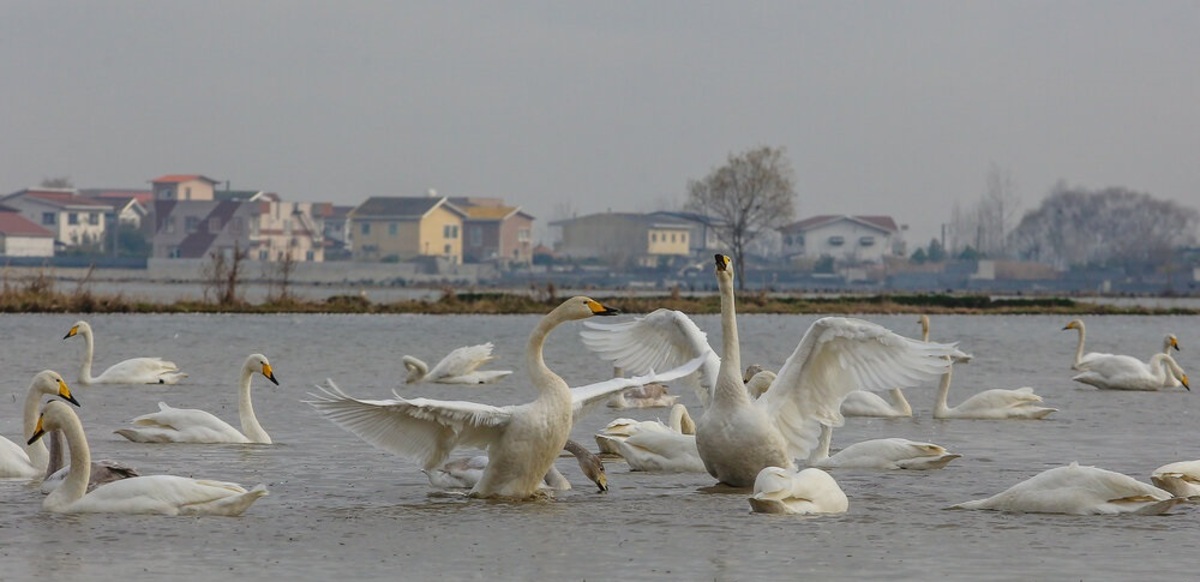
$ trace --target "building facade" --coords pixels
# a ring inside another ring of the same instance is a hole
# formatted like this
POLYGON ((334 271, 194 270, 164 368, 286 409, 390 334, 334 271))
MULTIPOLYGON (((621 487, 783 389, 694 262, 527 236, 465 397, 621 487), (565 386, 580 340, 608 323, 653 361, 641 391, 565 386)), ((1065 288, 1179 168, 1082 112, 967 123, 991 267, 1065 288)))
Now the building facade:
POLYGON ((783 253, 790 259, 819 259, 827 256, 839 262, 855 264, 864 263, 881 263, 884 257, 903 253, 903 242, 900 238, 900 230, 890 216, 821 215, 812 217, 781 228, 783 253))
POLYGON ((422 257, 434 257, 441 258, 452 264, 461 264, 463 260, 462 230, 466 213, 443 197, 427 196, 423 197, 370 197, 349 213, 354 261, 399 261, 422 257))
POLYGON ((108 204, 81 196, 73 189, 33 188, 15 192, 3 198, 0 203, 16 210, 28 220, 54 233, 56 246, 65 249, 76 249, 95 252, 105 249, 106 232, 105 213, 111 209, 108 204))
POLYGON ((658 267, 679 260, 685 259, 690 255, 691 227, 688 223, 667 217, 635 213, 607 212, 551 222, 549 226, 561 228, 561 238, 555 251, 558 257, 573 259, 598 259, 614 266, 658 267))

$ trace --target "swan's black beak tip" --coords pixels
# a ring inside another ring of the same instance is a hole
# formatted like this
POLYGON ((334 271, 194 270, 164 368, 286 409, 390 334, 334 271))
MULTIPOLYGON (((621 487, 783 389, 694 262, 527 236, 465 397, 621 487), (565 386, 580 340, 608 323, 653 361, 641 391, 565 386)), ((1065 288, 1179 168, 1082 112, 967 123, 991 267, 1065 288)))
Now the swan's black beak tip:
POLYGON ((61 398, 65 399, 64 400, 76 406, 77 407, 81 407, 81 404, 75 399, 73 395, 68 395, 61 398))

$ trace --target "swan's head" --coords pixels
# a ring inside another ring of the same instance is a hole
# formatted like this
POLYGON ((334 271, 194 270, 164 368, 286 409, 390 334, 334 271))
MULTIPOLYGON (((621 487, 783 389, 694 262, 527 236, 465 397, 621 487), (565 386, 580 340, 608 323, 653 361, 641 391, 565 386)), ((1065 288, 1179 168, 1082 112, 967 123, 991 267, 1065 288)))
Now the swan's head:
POLYGON ((567 320, 582 319, 589 318, 595 316, 611 316, 618 315, 621 311, 604 305, 595 300, 585 296, 577 296, 567 300, 555 310, 567 320))
POLYGON ((81 333, 90 332, 91 330, 89 324, 84 321, 78 321, 72 325, 72 326, 63 338, 64 340, 81 333))
POLYGON ((607 492, 608 489, 606 472, 602 462, 598 457, 593 455, 584 460, 580 460, 580 466, 586 477, 596 484, 600 492, 607 492))
POLYGON ((783 499, 791 496, 793 479, 796 473, 788 469, 773 466, 763 468, 755 478, 753 498, 761 499, 783 499))
POLYGON ((1180 350, 1177 337, 1173 334, 1168 334, 1165 338, 1164 343, 1164 347, 1169 348, 1173 348, 1177 351, 1181 351, 1180 350))
POLYGON ((716 272, 725 272, 730 270, 731 264, 731 258, 725 255, 719 253, 714 255, 716 266, 716 272))
POLYGON ((260 373, 275 385, 280 385, 273 372, 272 366, 264 355, 260 354, 252 354, 246 360, 244 364, 243 369, 252 373, 256 372, 260 373))
POLYGON ((1079 319, 1075 319, 1071 321, 1066 325, 1061 330, 1081 329, 1083 322, 1079 319))
POLYGON ((746 383, 757 374, 764 370, 761 365, 757 364, 753 364, 748 366, 743 375, 743 382, 746 383))
POLYGON ((922 330, 927 333, 930 327, 930 320, 927 314, 921 314, 919 317, 918 322, 921 326, 922 330))
POLYGON ((751 397, 757 399, 768 390, 776 379, 776 373, 768 370, 763 370, 756 374, 745 384, 747 391, 751 397))
POLYGON ((78 407, 80 404, 73 396, 67 384, 60 374, 51 370, 45 370, 35 375, 30 386, 39 393, 51 396, 56 396, 78 407))
POLYGON ((78 418, 75 414, 67 405, 60 401, 52 400, 45 404, 42 411, 35 425, 33 433, 28 440, 27 444, 32 444, 41 438, 45 433, 62 428, 69 418, 74 418, 77 424, 78 418))

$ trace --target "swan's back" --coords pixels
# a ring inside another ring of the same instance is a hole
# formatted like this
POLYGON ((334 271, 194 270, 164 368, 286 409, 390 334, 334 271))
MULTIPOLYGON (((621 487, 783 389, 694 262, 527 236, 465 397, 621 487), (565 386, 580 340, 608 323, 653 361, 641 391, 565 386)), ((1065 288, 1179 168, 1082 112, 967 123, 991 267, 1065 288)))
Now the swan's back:
POLYGON ((268 494, 265 487, 260 485, 249 491, 234 483, 208 480, 201 480, 169 475, 154 475, 119 480, 98 487, 77 501, 59 507, 58 489, 47 497, 45 504, 49 510, 70 513, 113 513, 136 514, 192 515, 240 515, 257 499, 268 494))
POLYGON ((1035 513, 1056 513, 1076 515, 1111 515, 1123 513, 1155 514, 1164 512, 1180 500, 1169 492, 1118 473, 1094 467, 1080 466, 1073 462, 1070 466, 1049 469, 990 498, 963 503, 952 507, 963 509, 983 509, 1035 513))
POLYGON ((754 491, 749 500, 752 510, 761 513, 818 514, 843 513, 848 510, 848 499, 831 475, 820 469, 808 468, 797 473, 781 467, 765 467, 757 476, 754 483, 754 491))
POLYGON ((134 442, 154 442, 158 443, 173 442, 208 443, 250 443, 249 439, 234 427, 207 411, 196 409, 183 409, 171 407, 164 402, 159 402, 159 412, 145 414, 132 420, 133 427, 119 429, 115 432, 134 442))

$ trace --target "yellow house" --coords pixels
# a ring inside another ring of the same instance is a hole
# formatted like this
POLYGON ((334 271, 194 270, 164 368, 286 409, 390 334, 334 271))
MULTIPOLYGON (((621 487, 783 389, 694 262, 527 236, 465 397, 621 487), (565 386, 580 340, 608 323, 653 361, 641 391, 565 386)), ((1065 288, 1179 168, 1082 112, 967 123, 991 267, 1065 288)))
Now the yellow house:
POLYGON ((349 213, 354 260, 369 261, 407 260, 421 256, 441 257, 453 264, 461 264, 463 251, 462 239, 463 223, 466 213, 443 197, 370 197, 349 213))

